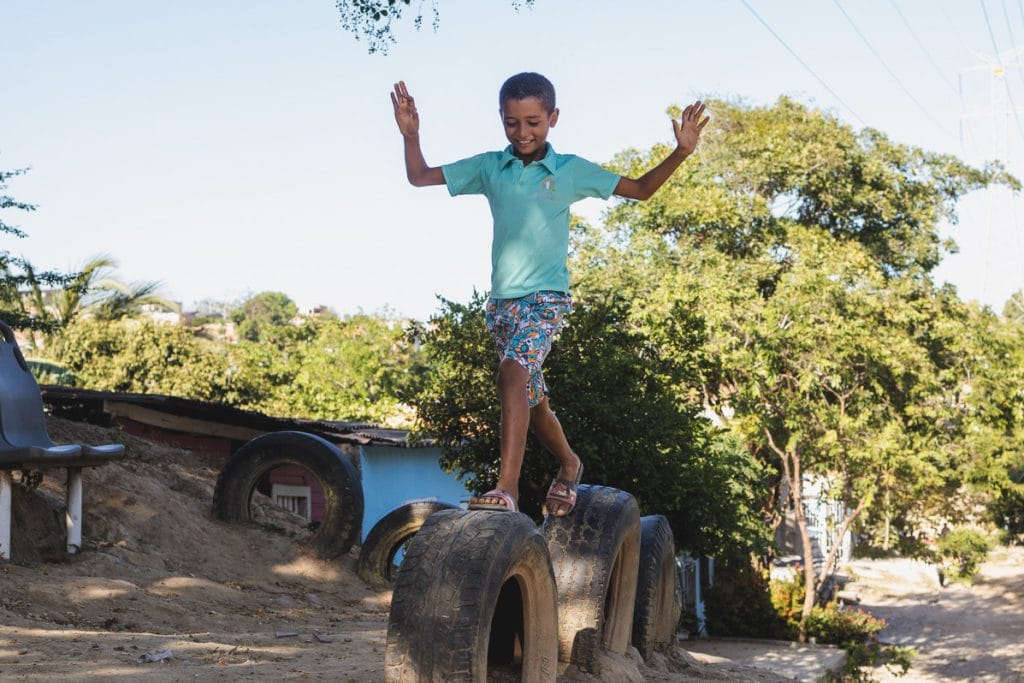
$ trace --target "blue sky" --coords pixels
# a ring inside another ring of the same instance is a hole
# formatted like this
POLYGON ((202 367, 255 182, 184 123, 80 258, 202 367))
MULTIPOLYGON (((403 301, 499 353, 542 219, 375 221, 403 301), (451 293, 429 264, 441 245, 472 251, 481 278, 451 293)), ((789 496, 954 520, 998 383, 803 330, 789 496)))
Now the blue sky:
MULTIPOLYGON (((404 180, 401 147, 388 94, 395 80, 405 79, 421 112, 423 149, 429 163, 438 164, 504 145, 495 92, 508 74, 539 70, 557 85, 561 117, 549 140, 558 148, 602 163, 624 148, 643 148, 672 137, 665 108, 710 95, 766 104, 785 94, 831 111, 847 123, 877 127, 896 140, 978 161, 998 156, 1024 176, 1024 72, 1013 65, 1011 50, 1024 44, 1024 7, 1021 0, 719 0, 703 3, 668 0, 540 0, 516 12, 509 0, 439 0, 440 30, 403 21, 389 55, 372 54, 341 27, 333 1, 97 2, 3 0, 0 5, 3 87, 0 97, 0 169, 32 168, 9 184, 11 195, 40 206, 33 214, 6 213, 30 235, 4 246, 41 267, 71 269, 100 251, 114 255, 126 280, 157 280, 187 308, 200 299, 229 300, 263 290, 284 291, 303 307, 324 304, 342 313, 384 310, 423 319, 436 309, 436 294, 462 301, 489 282, 489 213, 482 197, 451 199, 443 188, 412 188, 404 180), (753 8, 816 75, 817 79, 755 18, 753 8), (993 82, 993 39, 1003 55, 1004 75, 993 82), (1019 119, 1005 112, 1011 101, 1020 108, 1019 119)), ((938 276, 957 285, 962 295, 997 307, 1024 283, 1023 206, 1005 190, 974 194, 961 205, 961 223, 949 231, 962 250, 942 263, 938 276)), ((606 203, 591 199, 578 205, 579 213, 597 221, 606 203)))

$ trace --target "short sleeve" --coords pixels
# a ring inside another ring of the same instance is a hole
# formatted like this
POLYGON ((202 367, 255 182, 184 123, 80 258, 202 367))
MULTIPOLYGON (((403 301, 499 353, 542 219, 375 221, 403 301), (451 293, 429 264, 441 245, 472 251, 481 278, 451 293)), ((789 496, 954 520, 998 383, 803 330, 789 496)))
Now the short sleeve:
POLYGON ((448 164, 442 165, 441 169, 444 177, 447 188, 451 196, 470 194, 481 194, 485 193, 484 180, 485 170, 490 153, 483 153, 448 164))
POLYGON ((620 175, 608 170, 597 164, 582 158, 573 156, 567 163, 573 179, 574 200, 582 199, 588 197, 599 197, 607 200, 613 193, 621 177, 620 175))

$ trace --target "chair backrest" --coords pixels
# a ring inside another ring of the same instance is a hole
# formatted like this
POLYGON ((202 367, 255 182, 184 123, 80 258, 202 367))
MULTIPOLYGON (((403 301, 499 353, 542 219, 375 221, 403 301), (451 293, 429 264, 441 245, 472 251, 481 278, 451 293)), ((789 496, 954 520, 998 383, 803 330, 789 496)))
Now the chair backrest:
POLYGON ((18 345, 12 329, 5 323, 0 320, 0 333, 2 337, 0 344, 0 432, 5 440, 14 446, 21 447, 29 446, 50 447, 54 444, 47 433, 40 389, 27 364, 18 345))

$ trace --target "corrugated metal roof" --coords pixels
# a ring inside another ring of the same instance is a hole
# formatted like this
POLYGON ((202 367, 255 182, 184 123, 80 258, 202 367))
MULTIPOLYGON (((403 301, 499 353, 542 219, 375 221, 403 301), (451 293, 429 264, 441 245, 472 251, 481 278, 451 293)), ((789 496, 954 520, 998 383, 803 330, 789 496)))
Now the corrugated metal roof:
POLYGON ((359 422, 311 420, 270 416, 256 411, 246 410, 225 404, 163 395, 91 390, 52 385, 40 385, 43 400, 58 414, 79 414, 83 417, 103 415, 103 402, 126 403, 173 415, 268 432, 294 430, 310 432, 331 440, 354 443, 407 447, 427 446, 427 443, 409 444, 407 430, 383 429, 374 424, 359 422))

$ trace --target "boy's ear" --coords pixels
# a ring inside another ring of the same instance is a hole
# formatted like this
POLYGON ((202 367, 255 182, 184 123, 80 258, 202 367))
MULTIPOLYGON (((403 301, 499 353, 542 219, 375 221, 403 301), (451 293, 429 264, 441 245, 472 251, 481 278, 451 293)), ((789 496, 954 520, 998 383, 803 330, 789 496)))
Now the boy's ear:
POLYGON ((559 113, 559 109, 555 108, 552 112, 549 119, 549 126, 554 127, 557 122, 559 113))

